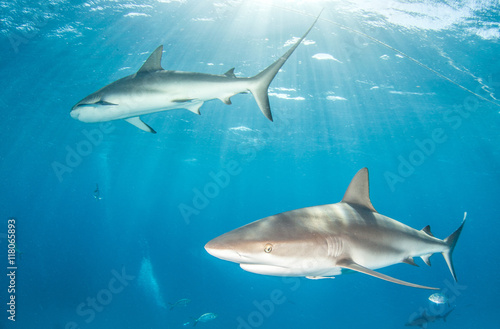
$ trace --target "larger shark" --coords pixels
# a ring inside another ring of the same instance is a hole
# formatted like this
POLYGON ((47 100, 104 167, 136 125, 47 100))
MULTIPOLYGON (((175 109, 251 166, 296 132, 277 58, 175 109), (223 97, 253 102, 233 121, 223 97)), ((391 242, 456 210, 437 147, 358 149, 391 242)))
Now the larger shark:
POLYGON ((268 96, 268 87, 280 69, 294 51, 308 34, 318 20, 319 15, 312 25, 300 39, 282 56, 272 64, 254 77, 246 78, 235 77, 234 68, 221 75, 164 70, 161 65, 163 46, 159 46, 136 73, 116 81, 89 95, 74 105, 70 113, 72 118, 85 122, 101 122, 122 119, 147 132, 156 133, 152 128, 140 119, 141 115, 162 111, 176 109, 185 109, 200 115, 200 108, 205 101, 218 99, 226 104, 231 105, 230 98, 237 94, 251 92, 263 114, 272 121, 272 116, 268 96))
POLYGON ((442 253, 455 280, 456 276, 451 256, 465 222, 465 217, 460 227, 452 234, 444 240, 434 237, 428 225, 423 230, 416 230, 402 223, 378 213, 374 208, 369 198, 369 180, 367 168, 363 168, 353 178, 341 202, 333 204, 310 207, 285 212, 259 220, 224 234, 212 240, 205 245, 207 252, 218 258, 240 264, 242 269, 259 274, 281 276, 303 276, 311 279, 328 278, 341 274, 347 270, 356 271, 398 284, 425 289, 437 289, 403 281, 374 270, 402 262, 416 266, 413 257, 421 257, 427 265, 430 265, 429 257, 435 253, 442 253))

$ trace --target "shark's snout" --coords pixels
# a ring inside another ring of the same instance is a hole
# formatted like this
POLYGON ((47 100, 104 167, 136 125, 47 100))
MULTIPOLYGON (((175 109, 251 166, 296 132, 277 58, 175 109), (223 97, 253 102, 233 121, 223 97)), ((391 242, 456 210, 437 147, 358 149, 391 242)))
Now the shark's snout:
POLYGON ((205 250, 210 254, 215 257, 225 260, 237 263, 240 263, 244 261, 244 257, 239 253, 231 247, 231 245, 226 243, 222 241, 221 242, 219 238, 215 238, 207 243, 205 246, 205 250))
POLYGON ((73 106, 70 112, 70 116, 74 119, 78 119, 78 118, 80 114, 79 104, 77 104, 73 106))

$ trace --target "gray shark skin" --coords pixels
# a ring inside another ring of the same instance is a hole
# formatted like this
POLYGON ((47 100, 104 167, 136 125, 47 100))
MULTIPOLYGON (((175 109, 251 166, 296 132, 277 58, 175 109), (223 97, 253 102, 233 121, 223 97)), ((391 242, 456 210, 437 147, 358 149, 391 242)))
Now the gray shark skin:
POLYGON ((72 118, 89 123, 123 119, 141 129, 147 132, 156 133, 153 129, 141 120, 139 116, 162 111, 176 109, 186 109, 196 114, 200 114, 200 108, 205 101, 218 99, 226 104, 231 105, 230 97, 242 93, 252 93, 261 111, 269 120, 273 122, 268 95, 268 87, 280 69, 294 51, 308 34, 318 20, 319 15, 312 25, 300 39, 282 56, 272 64, 254 77, 246 78, 239 78, 234 75, 234 67, 222 75, 216 75, 199 73, 164 70, 161 65, 163 46, 158 47, 150 56, 139 70, 134 74, 118 80, 89 95, 74 105, 70 113, 72 118))
POLYGON ((443 315, 427 315, 426 311, 424 309, 424 311, 420 316, 405 324, 405 326, 418 326, 418 327, 426 329, 428 324, 429 323, 434 322, 442 318, 445 323, 448 316, 454 309, 452 309, 449 311, 443 315))
POLYGON ((446 239, 442 240, 433 236, 428 226, 421 230, 416 230, 400 222, 380 214, 374 209, 369 196, 369 181, 367 168, 363 168, 353 178, 341 202, 333 204, 310 207, 285 212, 256 221, 224 234, 208 242, 205 247, 208 253, 218 258, 240 264, 241 268, 247 271, 265 275, 306 277, 310 279, 330 278, 341 274, 347 270, 352 270, 395 283, 412 287, 437 290, 437 288, 423 286, 396 279, 373 270, 402 262, 416 265, 412 257, 421 257, 427 265, 430 265, 429 257, 435 253, 442 253, 455 280, 456 278, 451 256, 465 222, 465 217, 460 227, 446 239))

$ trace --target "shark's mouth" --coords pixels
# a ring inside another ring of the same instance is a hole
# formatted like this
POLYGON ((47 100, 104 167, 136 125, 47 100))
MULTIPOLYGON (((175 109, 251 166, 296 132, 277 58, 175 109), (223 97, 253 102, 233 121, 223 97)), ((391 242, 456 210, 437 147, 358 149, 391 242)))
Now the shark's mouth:
POLYGON ((240 266, 243 270, 254 273, 266 275, 283 276, 304 276, 304 270, 273 265, 272 265, 242 263, 241 262, 240 266))
POLYGON ((113 103, 101 100, 99 100, 95 102, 83 103, 77 103, 74 107, 73 105, 72 111, 73 111, 79 108, 86 107, 108 106, 118 106, 118 104, 113 103))
POLYGON ((313 268, 305 267, 291 267, 271 265, 257 264, 249 264, 241 263, 240 266, 243 270, 250 272, 259 274, 276 276, 305 277, 313 277, 317 278, 326 277, 330 277, 340 275, 342 269, 339 267, 313 268))

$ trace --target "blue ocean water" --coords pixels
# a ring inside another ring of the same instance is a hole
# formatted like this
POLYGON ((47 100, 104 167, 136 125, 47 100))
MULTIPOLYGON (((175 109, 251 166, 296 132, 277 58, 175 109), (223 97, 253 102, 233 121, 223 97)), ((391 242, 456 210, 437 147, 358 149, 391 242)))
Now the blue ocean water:
POLYGON ((369 167, 372 203, 379 212, 417 229, 430 224, 436 237, 445 238, 459 226, 465 211, 468 219, 453 256, 459 283, 455 284, 441 255, 432 256, 432 268, 417 259, 420 268, 399 264, 380 270, 399 279, 445 289, 454 310, 445 321, 430 323, 429 328, 498 328, 499 288, 497 261, 500 178, 499 92, 500 88, 500 3, 496 1, 285 1, 105 0, 83 1, 51 0, 42 5, 27 1, 0 1, 1 73, 1 208, 0 241, 6 270, 8 218, 16 218, 16 234, 15 323, 8 319, 9 277, 1 275, 0 288, 3 307, 0 328, 190 328, 196 318, 209 311, 218 315, 214 320, 196 323, 199 328, 400 328, 420 313, 439 314, 444 310, 428 302, 430 291, 400 286, 360 274, 344 275, 331 280, 312 280, 264 276, 245 272, 236 265, 210 256, 203 248, 210 239, 260 218, 288 210, 340 201, 352 177, 361 167, 369 167), (251 94, 234 95, 230 107, 217 100, 204 103, 200 117, 184 109, 162 112, 142 117, 158 134, 148 134, 123 121, 90 125, 72 119, 68 111, 80 99, 113 81, 137 71, 157 45, 164 45, 162 65, 165 69, 220 74, 235 66, 237 77, 254 76, 284 53, 305 32, 322 8, 320 20, 277 75, 269 90, 274 122, 269 122, 260 112, 251 94), (169 310, 168 304, 187 297, 192 302, 169 310))

